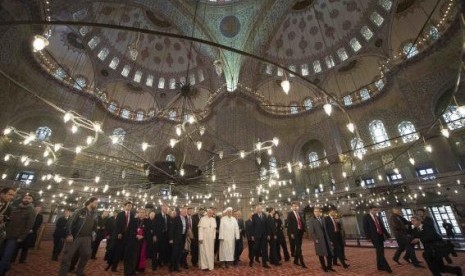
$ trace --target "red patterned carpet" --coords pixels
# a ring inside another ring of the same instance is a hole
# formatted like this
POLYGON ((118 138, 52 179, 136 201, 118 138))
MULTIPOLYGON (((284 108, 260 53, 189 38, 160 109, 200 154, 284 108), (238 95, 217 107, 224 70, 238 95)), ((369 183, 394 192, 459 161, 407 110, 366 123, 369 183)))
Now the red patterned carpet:
MULTIPOLYGON (((303 249, 304 257, 308 270, 295 266, 292 262, 288 262, 279 267, 272 266, 272 269, 265 269, 257 264, 252 268, 248 266, 246 250, 241 257, 242 261, 239 266, 226 269, 218 268, 210 272, 204 272, 197 268, 183 269, 178 273, 173 273, 173 275, 188 275, 192 276, 199 275, 271 275, 275 276, 282 275, 371 275, 390 275, 376 270, 374 249, 370 248, 364 248, 346 247, 346 253, 350 266, 347 270, 339 266, 334 267, 337 272, 325 273, 320 269, 318 259, 315 255, 312 242, 305 239, 303 249)), ((14 264, 11 271, 8 275, 35 275, 46 276, 57 275, 59 262, 54 262, 50 260, 52 246, 52 242, 42 242, 41 249, 31 251, 26 264, 14 264)), ((400 265, 396 264, 392 261, 393 249, 387 249, 386 252, 387 259, 394 273, 392 275, 403 275, 407 276, 416 275, 430 275, 428 268, 415 268, 411 265, 407 264, 400 265)), ((123 273, 113 273, 104 271, 106 264, 103 260, 104 248, 101 247, 97 256, 97 260, 90 260, 86 268, 86 275, 123 275, 123 273)), ((459 253, 458 257, 453 258, 454 264, 465 268, 465 253, 459 253)), ((171 275, 165 267, 154 272, 149 271, 137 275, 171 275)), ((421 252, 417 252, 417 255, 422 261, 421 252)), ((122 263, 118 268, 119 272, 123 270, 122 263)))

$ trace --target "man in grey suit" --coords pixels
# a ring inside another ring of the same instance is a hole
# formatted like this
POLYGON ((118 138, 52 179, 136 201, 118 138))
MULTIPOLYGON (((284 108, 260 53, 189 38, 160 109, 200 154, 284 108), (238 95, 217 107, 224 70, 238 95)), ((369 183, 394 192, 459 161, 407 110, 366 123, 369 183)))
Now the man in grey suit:
POLYGON ((310 219, 310 225, 309 230, 310 234, 314 241, 315 249, 316 254, 319 256, 319 260, 322 268, 324 272, 332 271, 336 271, 332 267, 332 260, 333 252, 329 237, 326 228, 320 207, 314 207, 314 217, 310 219), (326 264, 325 261, 325 256, 326 258, 326 264))

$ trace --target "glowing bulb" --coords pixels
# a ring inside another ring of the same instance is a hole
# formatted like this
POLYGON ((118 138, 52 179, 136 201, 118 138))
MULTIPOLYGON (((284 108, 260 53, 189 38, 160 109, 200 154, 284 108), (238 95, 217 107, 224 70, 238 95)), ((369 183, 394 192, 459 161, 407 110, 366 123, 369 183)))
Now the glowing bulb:
POLYGON ((94 130, 97 132, 101 132, 102 131, 101 127, 102 127, 100 123, 94 123, 94 130))
POLYGON ((6 128, 5 128, 3 132, 6 137, 8 135, 13 131, 12 128, 8 127, 6 128))
POLYGON ((87 145, 88 145, 92 144, 93 140, 93 137, 89 136, 88 136, 86 140, 87 145))
POLYGON ((49 43, 49 42, 44 36, 40 35, 35 35, 34 38, 32 45, 35 52, 41 51, 50 44, 49 43))
POLYGON ((8 161, 10 158, 10 154, 6 154, 4 158, 4 161, 8 161))
POLYGON ((72 133, 76 133, 78 131, 78 127, 77 126, 73 124, 72 128, 71 126, 71 131, 72 133))
POLYGON ((47 166, 50 166, 53 162, 53 161, 50 157, 47 161, 47 166))
POLYGON ((119 140, 118 138, 119 137, 115 135, 111 137, 112 144, 117 144, 119 140))
POLYGON ((65 123, 69 121, 73 118, 73 114, 69 112, 68 112, 66 113, 65 113, 64 117, 64 121, 65 123))
POLYGON ((270 155, 270 157, 273 153, 272 149, 270 147, 267 151, 268 155, 270 155))
POLYGON ((288 162, 287 165, 288 172, 291 173, 292 171, 292 166, 290 162, 288 162))
POLYGON ((326 103, 323 107, 323 108, 325 112, 328 116, 331 116, 332 110, 332 105, 328 103, 326 103))
POLYGON ((343 178, 346 178, 347 176, 346 172, 343 172, 342 174, 343 178))
POLYGON ((286 79, 282 81, 281 82, 280 84, 282 88, 284 93, 285 93, 287 96, 290 90, 290 84, 289 80, 286 79))
POLYGON ((199 152, 202 147, 202 142, 201 141, 197 141, 196 144, 198 151, 199 149, 199 152))
POLYGON ((426 146, 425 144, 425 151, 430 152, 430 154, 433 150, 431 145, 427 144, 426 146))
POLYGON ((95 182, 98 183, 99 183, 100 179, 100 176, 96 176, 95 178, 95 182))
POLYGON ((216 180, 216 175, 212 175, 212 181, 215 182, 216 180))
POLYGON ((180 169, 180 175, 183 176, 185 175, 185 171, 182 167, 182 169, 180 169))
POLYGON ((413 157, 411 157, 410 156, 409 161, 411 164, 412 165, 416 164, 415 163, 415 161, 413 157))
POLYGON ((194 115, 190 114, 189 116, 188 114, 188 120, 187 120, 189 124, 193 124, 195 122, 195 118, 194 115))
POLYGON ((448 129, 446 128, 442 128, 441 131, 441 133, 444 137, 449 138, 450 134, 448 129))
POLYGON ((272 141, 275 146, 278 146, 279 142, 279 138, 275 137, 274 137, 272 141))
POLYGON ((77 146, 75 150, 76 154, 78 154, 82 151, 82 147, 81 146, 77 146))
POLYGON ((175 139, 170 139, 169 145, 170 143, 171 148, 174 148, 175 144, 176 146, 177 140, 175 139))
POLYGON ((68 180, 68 185, 72 186, 70 185, 72 185, 74 181, 72 180, 68 180))
POLYGON ((182 132, 182 130, 181 125, 177 125, 175 130, 177 135, 177 136, 181 136, 182 132))
POLYGON ((261 150, 261 146, 262 146, 260 142, 257 142, 256 145, 256 150, 259 151, 261 150))
POLYGON ((20 160, 23 164, 27 159, 29 157, 25 156, 21 156, 20 160))
POLYGON ((62 146, 62 144, 58 144, 60 143, 54 145, 54 151, 56 152, 60 150, 62 146))
POLYGON ((398 168, 395 168, 393 169, 394 173, 399 174, 399 172, 398 168))
POLYGON ((383 178, 381 174, 378 174, 378 178, 381 182, 383 179, 383 178))
POLYGON ((224 153, 225 152, 221 151, 218 153, 220 159, 223 159, 224 153))
POLYGON ((459 106, 457 109, 457 110, 461 115, 465 115, 465 105, 461 105, 463 106, 459 106))
POLYGON ((351 133, 353 133, 355 129, 355 125, 353 123, 349 123, 346 125, 348 129, 351 133))
POLYGON ((202 126, 199 128, 199 133, 202 137, 203 136, 206 130, 206 128, 202 126))
POLYGON ((148 143, 144 142, 142 144, 142 150, 145 151, 146 151, 148 147, 148 143))
POLYGON ((2 174, 2 179, 5 179, 7 176, 7 174, 5 173, 2 174))
POLYGON ((245 158, 245 151, 243 150, 240 151, 240 156, 241 158, 245 158))

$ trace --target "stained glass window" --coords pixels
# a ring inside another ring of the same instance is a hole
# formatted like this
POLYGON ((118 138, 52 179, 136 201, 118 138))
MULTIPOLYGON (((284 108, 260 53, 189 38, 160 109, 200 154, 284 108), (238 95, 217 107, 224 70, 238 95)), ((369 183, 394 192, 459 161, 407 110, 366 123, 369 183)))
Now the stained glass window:
POLYGON ((404 45, 403 49, 403 53, 408 59, 413 57, 419 53, 417 46, 412 43, 408 43, 404 45))
POLYGON ((445 111, 442 116, 449 129, 452 130, 463 128, 465 125, 465 114, 461 113, 457 107, 458 106, 449 105, 445 111))
POLYGON ((63 80, 63 79, 66 75, 66 73, 64 69, 60 67, 58 67, 55 71, 53 75, 54 75, 54 77, 58 79, 63 80))
POLYGON ((129 119, 130 117, 131 112, 128 109, 124 108, 122 109, 120 114, 122 118, 129 119))
POLYGON ((125 140, 126 132, 124 129, 120 128, 115 128, 117 129, 114 129, 112 134, 112 138, 116 138, 119 143, 123 142, 125 140))
POLYGON ((165 159, 166 161, 171 162, 175 162, 176 160, 175 156, 172 154, 168 154, 165 159))
POLYGON ((367 26, 363 26, 361 29, 361 33, 363 37, 364 37, 366 41, 369 41, 373 36, 374 35, 370 28, 367 26))
POLYGON ((175 89, 176 87, 176 82, 175 78, 171 78, 169 81, 169 88, 171 89, 175 89))
POLYGON ((168 116, 169 119, 173 121, 176 120, 177 113, 176 110, 170 110, 168 116))
POLYGON ((189 81, 190 85, 195 85, 196 83, 196 79, 194 74, 191 74, 189 77, 189 81))
POLYGON ((138 70, 138 72, 137 70, 134 76, 134 82, 140 83, 140 82, 142 78, 142 72, 138 70))
POLYGON ((151 87, 153 86, 154 76, 152 75, 148 75, 146 81, 146 86, 151 87))
POLYGON ((348 59, 348 55, 346 50, 344 49, 346 48, 339 48, 337 51, 338 56, 341 61, 344 61, 348 59))
POLYGON ((121 73, 122 76, 127 77, 129 74, 131 70, 131 66, 129 65, 125 65, 123 68, 122 72, 121 73))
POLYGON ((350 143, 352 151, 353 151, 354 155, 355 156, 359 157, 365 155, 367 151, 364 144, 363 139, 355 137, 357 138, 353 138, 350 143))
POLYGON ((52 133, 52 131, 49 127, 45 126, 44 126, 37 128, 36 133, 36 138, 41 141, 45 141, 49 140, 50 137, 52 133))
POLYGON ((317 60, 313 62, 313 64, 314 72, 317 73, 321 72, 322 70, 321 64, 319 60, 317 60))
POLYGON ((381 7, 387 11, 390 11, 392 6, 392 1, 390 0, 379 0, 378 3, 381 7))
POLYGON ((313 105, 311 98, 308 98, 304 100, 304 105, 306 110, 308 110, 312 109, 313 105))
POLYGON ((108 107, 108 110, 113 113, 115 113, 117 109, 117 104, 113 102, 111 102, 108 107))
POLYGON ((85 88, 87 83, 86 79, 83 77, 76 77, 75 82, 73 86, 76 89, 81 90, 85 88))
POLYGON ((428 33, 430 39, 435 40, 439 39, 440 35, 439 31, 436 26, 431 26, 428 33))
POLYGON ((297 114, 298 112, 298 108, 296 103, 292 103, 290 107, 290 110, 291 114, 297 114))
POLYGON ((320 166, 320 162, 319 160, 318 153, 316 152, 310 152, 308 155, 309 167, 312 168, 316 168, 320 166))
POLYGON ((301 72, 303 76, 305 76, 309 75, 309 68, 308 64, 302 64, 301 67, 301 72))
POLYGON ((90 49, 94 49, 100 42, 100 38, 98 36, 94 36, 90 41, 89 39, 88 45, 90 49))
POLYGON ((375 149, 379 149, 383 148, 388 147, 391 145, 389 138, 385 129, 384 124, 382 121, 378 120, 374 120, 369 124, 369 128, 372 140, 375 145, 374 146, 375 149))
POLYGON ((159 80, 158 84, 158 88, 160 89, 164 89, 165 85, 165 80, 162 76, 159 80))
POLYGON ((109 53, 109 50, 107 48, 103 48, 99 51, 98 55, 97 55, 100 60, 104 61, 107 57, 109 53))
POLYGON ((364 88, 359 91, 361 99, 363 100, 361 101, 365 101, 369 99, 370 99, 370 94, 367 88, 364 88))
POLYGON ((109 65, 109 67, 114 70, 115 70, 119 64, 120 61, 118 57, 114 57, 111 61, 109 65))
POLYGON ((350 45, 354 52, 358 52, 362 47, 360 43, 357 38, 355 38, 355 37, 351 39, 349 43, 350 43, 350 45))
POLYGON ((265 72, 267 73, 265 74, 271 75, 273 71, 272 69, 273 69, 272 65, 271 64, 267 64, 266 67, 265 72))
POLYGON ((375 12, 373 12, 370 16, 370 20, 379 27, 380 26, 381 26, 384 21, 384 19, 379 13, 375 12))
POLYGON ((328 69, 334 67, 335 65, 335 63, 333 57, 330 55, 325 57, 325 62, 328 69))
POLYGON ((142 121, 144 118, 144 112, 142 111, 138 111, 136 114, 136 120, 138 121, 142 121))
POLYGON ((385 84, 383 79, 378 79, 380 80, 375 81, 375 86, 377 87, 378 91, 381 91, 384 87, 385 84))
POLYGON ((343 97, 344 105, 346 106, 348 106, 352 105, 352 95, 347 95, 343 97))
POLYGON ((417 132, 416 131, 415 127, 412 122, 408 121, 403 121, 398 125, 398 129, 399 133, 402 137, 403 144, 404 143, 406 143, 418 140, 419 138, 419 136, 417 132))
POLYGON ((91 29, 92 28, 88 26, 84 26, 80 28, 79 31, 79 32, 81 36, 85 36, 91 29))

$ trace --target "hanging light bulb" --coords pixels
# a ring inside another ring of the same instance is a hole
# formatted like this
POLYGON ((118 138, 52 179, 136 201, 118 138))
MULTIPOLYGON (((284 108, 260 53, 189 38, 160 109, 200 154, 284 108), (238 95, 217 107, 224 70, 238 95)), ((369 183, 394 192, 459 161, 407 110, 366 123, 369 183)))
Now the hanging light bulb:
POLYGON ((258 151, 262 150, 261 149, 262 144, 259 142, 257 142, 256 145, 256 150, 258 151))
POLYGON ((287 165, 288 172, 291 173, 292 171, 292 166, 290 162, 288 162, 287 165))
POLYGON ((148 143, 144 142, 143 142, 141 146, 143 151, 146 151, 148 147, 148 143))
POLYGON ((34 52, 42 51, 43 49, 49 45, 49 41, 44 36, 40 35, 36 35, 35 34, 34 39, 32 44, 34 52))
POLYGON ((415 165, 415 161, 413 157, 411 157, 410 156, 409 161, 411 165, 415 165))
POLYGON ((332 110, 332 105, 330 103, 326 103, 323 107, 323 108, 325 112, 328 116, 331 116, 332 110))
POLYGON ((82 151, 82 147, 81 146, 77 146, 75 150, 76 154, 78 154, 82 151))
POLYGON ((8 128, 5 128, 3 132, 6 137, 8 135, 13 131, 11 127, 6 127, 8 128))
POLYGON ((245 151, 243 150, 240 151, 240 156, 241 158, 245 158, 245 151))
POLYGON ((47 161, 47 166, 50 166, 53 162, 53 161, 50 157, 47 161))
POLYGON ((355 125, 351 122, 346 125, 348 129, 351 133, 353 133, 355 129, 355 125))
POLYGON ((73 134, 77 132, 78 131, 78 127, 77 126, 73 124, 71 128, 71 131, 73 134))
POLYGON ((272 149, 270 147, 267 151, 268 155, 270 155, 270 157, 273 153, 272 149))
POLYGON ((257 157, 256 160, 258 165, 260 165, 262 160, 261 161, 261 157, 257 157))
POLYGON ((74 181, 72 180, 68 180, 68 185, 71 186, 72 185, 74 181))
POLYGON ((65 123, 69 121, 73 118, 73 114, 69 112, 65 113, 65 114, 63 118, 64 118, 64 121, 65 123))
POLYGON ((100 123, 97 122, 93 124, 94 126, 94 130, 97 132, 101 132, 102 131, 101 127, 102 127, 100 123))
POLYGON ((28 158, 28 157, 23 155, 24 156, 21 156, 20 160, 23 164, 28 158))
POLYGON ((282 80, 280 84, 282 88, 284 93, 287 95, 289 94, 290 88, 290 83, 288 79, 287 78, 283 80, 282 80))
POLYGON ((399 169, 398 168, 394 168, 393 170, 395 174, 399 174, 399 169))
POLYGON ((207 129, 203 126, 202 125, 199 129, 199 133, 202 137, 203 136, 206 130, 207 129))
POLYGON ((442 128, 441 131, 441 133, 444 137, 449 138, 450 134, 449 130, 446 128, 442 128))
POLYGON ((100 176, 96 176, 95 179, 95 183, 99 183, 100 181, 100 176))
POLYGON ((8 174, 4 173, 2 175, 2 179, 6 179, 7 175, 8 174))
POLYGON ((182 128, 181 125, 176 125, 175 129, 177 136, 181 136, 182 132, 182 128))
POLYGON ((9 160, 11 155, 10 154, 6 154, 4 158, 4 161, 8 161, 9 160))
POLYGON ((272 141, 275 146, 278 146, 279 142, 279 138, 275 137, 274 137, 272 141))
POLYGON ((89 136, 88 136, 86 140, 87 145, 91 145, 93 141, 93 137, 89 136))
POLYGON ((112 136, 111 137, 112 144, 116 144, 120 141, 119 140, 118 136, 114 135, 112 136))
POLYGON ((171 138, 169 143, 172 149, 173 147, 174 149, 175 144, 176 146, 177 140, 172 138, 172 140, 171 138))
POLYGON ((195 118, 194 115, 190 114, 188 116, 188 120, 187 120, 189 124, 193 124, 195 122, 195 118))
POLYGON ((183 176, 185 175, 185 171, 182 167, 180 170, 180 175, 183 176))
POLYGON ((216 180, 216 175, 213 174, 212 177, 212 182, 215 182, 216 180))
POLYGON ((223 159, 224 153, 225 152, 221 151, 218 153, 220 159, 223 159))
POLYGON ((54 145, 54 150, 55 152, 59 151, 62 147, 62 144, 58 143, 54 145))
POLYGON ((201 141, 197 141, 196 144, 198 150, 200 151, 202 147, 202 142, 201 141))
POLYGON ((347 177, 347 173, 345 172, 342 173, 343 178, 346 178, 347 177))

